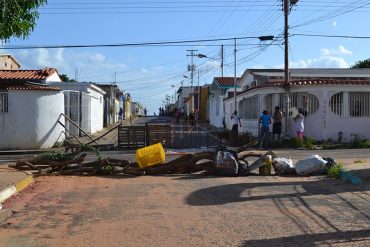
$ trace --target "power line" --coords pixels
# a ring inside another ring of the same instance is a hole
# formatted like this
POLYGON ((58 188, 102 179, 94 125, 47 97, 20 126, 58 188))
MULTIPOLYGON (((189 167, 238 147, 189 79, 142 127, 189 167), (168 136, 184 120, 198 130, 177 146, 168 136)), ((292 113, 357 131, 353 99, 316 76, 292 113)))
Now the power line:
POLYGON ((80 45, 56 45, 34 46, 12 46, 2 47, 2 49, 8 49, 12 50, 21 49, 36 49, 43 48, 47 49, 68 48, 85 48, 108 47, 125 47, 146 46, 150 46, 176 44, 182 44, 191 43, 206 42, 229 41, 236 39, 238 40, 251 39, 255 39, 259 37, 257 36, 249 36, 244 37, 230 38, 206 39, 190 40, 172 41, 150 42, 127 43, 113 44, 102 44, 80 45))
POLYGON ((331 35, 315 34, 306 34, 298 33, 296 34, 291 34, 291 36, 299 36, 316 37, 333 38, 345 38, 362 39, 370 39, 370 36, 359 36, 343 35, 331 35))

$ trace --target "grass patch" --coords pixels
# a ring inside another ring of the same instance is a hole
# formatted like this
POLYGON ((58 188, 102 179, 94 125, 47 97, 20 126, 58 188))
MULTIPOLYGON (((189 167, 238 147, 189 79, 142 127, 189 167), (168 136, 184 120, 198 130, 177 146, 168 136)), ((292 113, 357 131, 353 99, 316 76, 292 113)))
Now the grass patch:
POLYGON ((64 161, 73 159, 74 155, 75 154, 69 153, 51 152, 47 152, 39 155, 40 158, 46 159, 54 161, 64 161))
POLYGON ((332 166, 328 169, 328 175, 329 177, 339 179, 341 175, 341 174, 343 171, 343 165, 341 163, 337 163, 339 164, 336 164, 332 166))
POLYGON ((365 161, 359 160, 355 160, 354 163, 365 163, 365 161))

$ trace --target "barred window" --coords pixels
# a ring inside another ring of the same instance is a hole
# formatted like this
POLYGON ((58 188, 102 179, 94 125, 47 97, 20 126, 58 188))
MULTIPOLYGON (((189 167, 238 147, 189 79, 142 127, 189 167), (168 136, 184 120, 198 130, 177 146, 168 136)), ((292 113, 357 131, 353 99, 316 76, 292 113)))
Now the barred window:
POLYGON ((259 116, 258 111, 258 96, 254 96, 254 97, 247 98, 243 100, 243 118, 246 119, 258 119, 259 116))
POLYGON ((8 112, 8 93, 6 92, 0 92, 0 112, 8 112))
POLYGON ((334 94, 330 99, 329 104, 329 105, 332 112, 340 116, 344 115, 343 114, 343 92, 342 92, 334 94))
POLYGON ((242 118, 244 118, 244 112, 243 107, 244 103, 243 105, 243 100, 241 100, 240 102, 239 100, 238 106, 239 104, 238 109, 239 117, 242 118))
MULTIPOLYGON (((319 101, 315 95, 309 94, 305 92, 296 92, 294 93, 290 93, 289 96, 290 108, 289 113, 289 117, 293 117, 293 111, 290 109, 294 108, 299 109, 303 109, 307 110, 307 114, 308 116, 314 114, 319 108, 319 101), (308 100, 305 102, 304 98, 305 96, 308 100)), ((284 102, 283 107, 284 110, 286 106, 286 94, 280 94, 279 102, 281 103, 284 102)))
POLYGON ((329 103, 331 111, 336 114, 340 116, 349 117, 370 117, 370 92, 352 92, 346 93, 340 92, 342 93, 337 93, 332 96, 329 103))
POLYGON ((354 117, 369 117, 370 115, 370 93, 368 92, 351 92, 348 94, 349 100, 349 116, 354 117))

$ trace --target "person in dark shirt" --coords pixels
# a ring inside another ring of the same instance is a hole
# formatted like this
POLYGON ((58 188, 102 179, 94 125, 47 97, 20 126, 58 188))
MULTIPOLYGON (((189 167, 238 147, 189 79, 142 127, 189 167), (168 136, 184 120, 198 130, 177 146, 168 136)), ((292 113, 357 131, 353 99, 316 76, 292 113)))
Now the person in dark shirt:
POLYGON ((276 140, 275 139, 275 135, 277 135, 277 141, 280 141, 280 137, 282 129, 282 113, 279 106, 276 106, 275 109, 275 111, 272 118, 273 120, 273 129, 272 133, 273 133, 272 137, 272 141, 276 140))

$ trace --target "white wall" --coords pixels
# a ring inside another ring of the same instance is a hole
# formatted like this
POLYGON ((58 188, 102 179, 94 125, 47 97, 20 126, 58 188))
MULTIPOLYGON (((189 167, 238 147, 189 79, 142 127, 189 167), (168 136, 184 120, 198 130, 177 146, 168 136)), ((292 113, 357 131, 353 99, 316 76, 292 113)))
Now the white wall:
MULTIPOLYGON (((328 85, 312 86, 295 87, 291 88, 291 92, 306 92, 315 96, 316 96, 319 102, 319 109, 314 113, 308 116, 305 120, 305 127, 304 136, 312 138, 316 140, 326 140, 330 139, 334 141, 338 141, 338 134, 341 130, 343 133, 343 141, 351 141, 351 134, 358 134, 363 138, 370 139, 370 133, 369 129, 370 123, 370 117, 351 117, 339 116, 331 111, 329 103, 332 95, 339 92, 370 92, 370 87, 366 86, 346 85, 346 87, 339 85, 328 85)), ((266 95, 272 94, 272 109, 277 103, 277 99, 276 94, 283 93, 285 92, 282 88, 263 88, 261 89, 253 90, 237 96, 237 104, 239 107, 239 101, 246 97, 246 98, 251 97, 254 95, 259 95, 259 107, 258 111, 260 116, 262 110, 266 108, 266 95)), ((258 120, 250 120, 242 119, 242 132, 249 132, 256 136, 258 135, 258 120)), ((225 116, 227 128, 231 130, 230 116, 233 111, 234 99, 225 100, 225 116)), ((292 117, 288 119, 288 132, 291 137, 296 137, 295 124, 292 117)), ((283 118, 283 132, 285 128, 285 121, 283 118)))
POLYGON ((87 88, 87 92, 89 93, 91 100, 91 133, 94 133, 103 129, 103 106, 104 102, 103 99, 103 95, 99 92, 96 91, 91 88, 87 88))
POLYGON ((89 94, 91 101, 91 109, 90 114, 91 114, 90 118, 91 134, 92 134, 103 129, 104 113, 104 91, 98 87, 90 83, 76 82, 70 83, 62 82, 58 82, 52 81, 54 82, 48 82, 49 85, 59 87, 64 90, 70 90, 87 93, 89 94))
MULTIPOLYGON (((62 92, 58 91, 18 91, 9 91, 8 96, 8 112, 4 113, 0 113, 0 149, 28 149, 51 148, 58 141, 63 141, 64 139, 62 132, 65 129, 58 123, 59 115, 64 112, 64 96, 62 92)), ((63 117, 60 122, 64 122, 63 117)))
POLYGON ((46 79, 46 83, 53 82, 60 82, 62 81, 58 74, 59 73, 54 72, 56 73, 54 73, 46 79))

